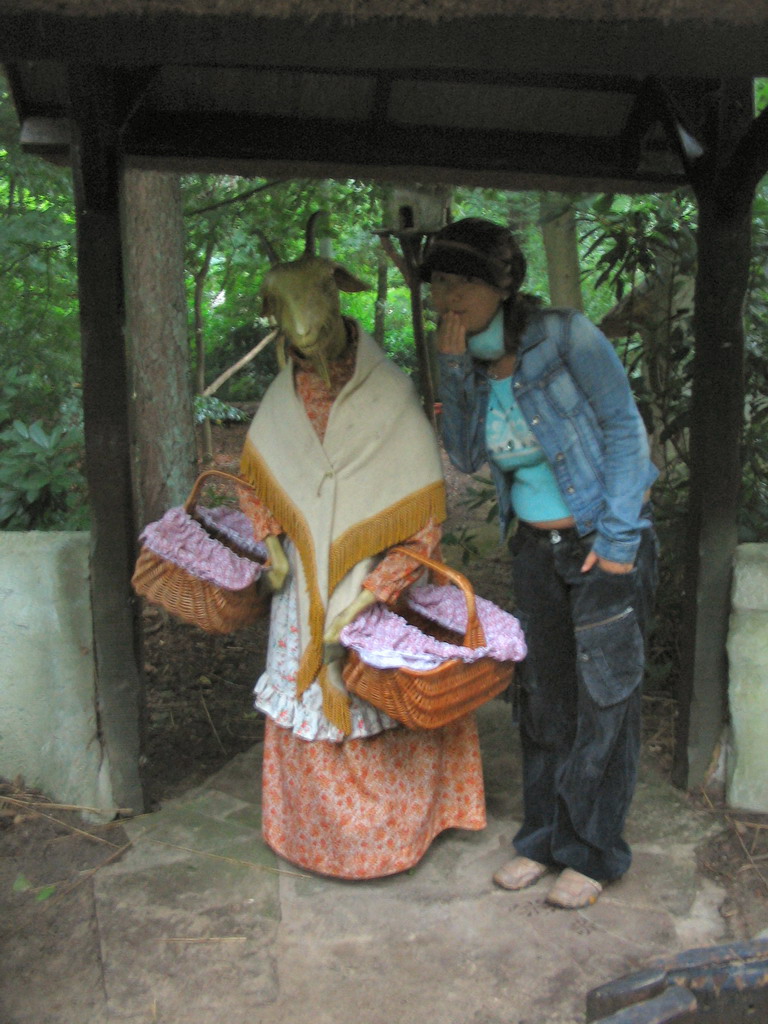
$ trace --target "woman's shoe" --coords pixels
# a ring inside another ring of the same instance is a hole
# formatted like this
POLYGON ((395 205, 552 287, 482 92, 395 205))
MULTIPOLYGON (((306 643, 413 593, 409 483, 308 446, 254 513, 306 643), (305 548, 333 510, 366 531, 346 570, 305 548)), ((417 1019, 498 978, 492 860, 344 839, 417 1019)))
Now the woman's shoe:
POLYGON ((557 907, 569 909, 577 909, 592 905, 596 902, 602 890, 602 885, 595 880, 573 869, 567 868, 561 872, 552 888, 546 896, 546 902, 557 907))
POLYGON ((516 856, 497 871, 493 876, 493 881, 503 888, 514 891, 526 888, 532 885, 549 871, 549 866, 523 856, 516 856))

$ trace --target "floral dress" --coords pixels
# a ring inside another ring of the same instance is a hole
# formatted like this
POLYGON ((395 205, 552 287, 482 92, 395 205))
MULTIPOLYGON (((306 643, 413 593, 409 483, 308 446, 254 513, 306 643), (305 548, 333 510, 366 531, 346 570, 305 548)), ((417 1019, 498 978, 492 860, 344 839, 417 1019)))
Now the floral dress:
MULTIPOLYGON (((299 661, 298 612, 293 574, 273 598, 266 667, 255 688, 255 707, 266 715, 263 776, 263 835, 268 845, 291 863, 320 873, 342 878, 372 878, 405 870, 419 861, 436 835, 447 828, 482 829, 486 824, 481 760, 476 725, 472 716, 437 731, 410 732, 363 700, 351 697, 352 732, 346 737, 323 715, 320 686, 315 680, 298 699, 296 695, 296 677, 299 661)), ((333 402, 354 371, 355 349, 351 344, 346 357, 332 364, 330 387, 308 366, 296 360, 295 385, 313 427, 322 442, 333 402)), ((421 564, 401 553, 389 552, 362 584, 381 601, 392 602, 421 572, 421 564)), ((244 507, 253 522, 256 539, 284 533, 280 525, 258 499, 249 499, 244 507)), ((429 557, 438 549, 441 528, 432 520, 404 544, 429 557)), ((284 540, 289 562, 296 556, 290 544, 284 540)))

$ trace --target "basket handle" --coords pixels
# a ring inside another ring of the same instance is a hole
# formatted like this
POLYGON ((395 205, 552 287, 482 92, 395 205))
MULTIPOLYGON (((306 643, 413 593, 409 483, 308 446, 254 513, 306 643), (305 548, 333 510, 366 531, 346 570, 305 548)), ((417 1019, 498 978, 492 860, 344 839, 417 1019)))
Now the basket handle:
POLYGON ((214 469, 210 469, 201 473, 196 480, 188 497, 184 505, 185 512, 190 513, 194 507, 203 485, 210 477, 215 477, 232 482, 239 486, 252 489, 248 483, 240 477, 224 471, 214 469))
POLYGON ((471 648, 485 646, 486 640, 483 628, 477 615, 475 596, 471 583, 463 574, 444 563, 438 562, 411 549, 399 546, 389 549, 414 559, 433 571, 449 579, 458 586, 464 596, 467 608, 467 623, 464 641, 464 646, 471 648))

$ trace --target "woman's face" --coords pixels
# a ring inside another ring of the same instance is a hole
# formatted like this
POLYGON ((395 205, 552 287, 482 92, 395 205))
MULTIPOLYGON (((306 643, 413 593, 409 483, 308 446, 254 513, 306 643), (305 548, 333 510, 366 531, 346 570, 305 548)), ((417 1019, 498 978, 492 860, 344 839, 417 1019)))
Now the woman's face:
POLYGON ((432 271, 430 285, 433 306, 440 317, 448 313, 457 314, 469 337, 484 330, 493 318, 506 296, 504 292, 490 285, 480 278, 464 276, 443 271, 432 271))

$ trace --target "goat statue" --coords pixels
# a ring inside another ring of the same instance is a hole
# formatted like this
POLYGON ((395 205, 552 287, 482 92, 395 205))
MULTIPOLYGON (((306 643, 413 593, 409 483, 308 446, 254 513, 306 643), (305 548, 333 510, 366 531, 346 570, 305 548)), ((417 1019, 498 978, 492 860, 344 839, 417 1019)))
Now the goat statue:
MULTIPOLYGON (((263 312, 275 325, 278 331, 278 360, 284 366, 286 347, 291 346, 303 358, 309 361, 317 374, 328 384, 330 380, 329 364, 342 355, 346 345, 346 333, 340 307, 339 291, 354 292, 370 290, 370 286, 334 261, 316 254, 316 224, 323 211, 314 211, 306 224, 304 253, 291 262, 279 262, 270 246, 271 267, 262 283, 263 312)), ((271 566, 266 581, 272 590, 280 590, 290 567, 278 538, 270 537, 265 539, 271 566)), ((367 591, 362 599, 365 604, 369 602, 367 591)), ((342 624, 337 624, 334 634, 340 630, 342 624)), ((350 611, 350 616, 356 613, 356 607, 350 611)))
POLYGON ((305 235, 305 250, 297 260, 274 264, 265 276, 262 286, 263 313, 277 326, 283 346, 292 345, 304 359, 308 359, 315 370, 325 382, 329 382, 329 363, 341 356, 346 344, 346 335, 340 309, 339 291, 354 292, 369 290, 370 286, 332 260, 316 255, 315 229, 317 221, 324 211, 317 211, 308 219, 305 235))

